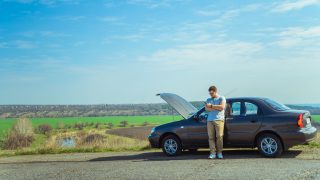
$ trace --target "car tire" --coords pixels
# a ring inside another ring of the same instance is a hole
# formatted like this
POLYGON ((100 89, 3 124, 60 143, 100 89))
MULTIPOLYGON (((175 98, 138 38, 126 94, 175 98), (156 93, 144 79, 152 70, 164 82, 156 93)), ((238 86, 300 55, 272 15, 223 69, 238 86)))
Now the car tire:
POLYGON ((169 135, 165 137, 164 137, 162 141, 162 151, 168 156, 175 156, 181 153, 182 151, 181 143, 179 138, 173 135, 169 135))
POLYGON ((257 140, 257 146, 259 151, 262 156, 270 158, 274 158, 279 156, 282 154, 283 150, 283 146, 281 141, 279 137, 274 134, 270 133, 265 133, 261 135, 260 135, 257 140))

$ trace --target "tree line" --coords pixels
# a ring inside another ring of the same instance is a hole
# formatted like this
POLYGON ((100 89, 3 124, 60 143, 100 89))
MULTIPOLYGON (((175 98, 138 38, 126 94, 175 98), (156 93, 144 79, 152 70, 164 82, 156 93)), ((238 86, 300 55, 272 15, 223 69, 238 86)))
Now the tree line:
MULTIPOLYGON (((17 118, 22 117, 29 118, 48 117, 46 118, 65 117, 90 117, 113 116, 135 116, 158 115, 179 115, 176 111, 167 104, 163 103, 157 103, 155 104, 112 104, 90 105, 0 105, 0 118, 17 118)), ((313 114, 320 114, 320 107, 303 106, 291 105, 287 105, 294 109, 308 110, 313 114)), ((204 103, 199 101, 191 102, 198 108, 204 105, 204 103)))

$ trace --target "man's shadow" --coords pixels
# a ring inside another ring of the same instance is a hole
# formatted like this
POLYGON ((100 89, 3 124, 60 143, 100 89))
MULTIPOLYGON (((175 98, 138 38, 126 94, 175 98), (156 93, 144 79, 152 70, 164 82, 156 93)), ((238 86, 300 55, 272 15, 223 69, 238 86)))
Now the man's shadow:
MULTIPOLYGON (((164 153, 160 152, 145 152, 140 154, 130 155, 113 156, 107 157, 103 157, 95 158, 88 161, 123 161, 127 160, 132 161, 164 161, 185 160, 207 159, 209 154, 209 151, 201 151, 193 152, 185 151, 180 154, 181 155, 170 157, 166 156, 164 153)), ((252 150, 248 149, 244 150, 230 150, 226 149, 228 150, 224 150, 223 155, 224 153, 224 159, 246 159, 265 158, 260 155, 258 151, 254 149, 252 150)), ((299 155, 302 151, 298 150, 291 150, 283 153, 279 158, 294 158, 299 155)))

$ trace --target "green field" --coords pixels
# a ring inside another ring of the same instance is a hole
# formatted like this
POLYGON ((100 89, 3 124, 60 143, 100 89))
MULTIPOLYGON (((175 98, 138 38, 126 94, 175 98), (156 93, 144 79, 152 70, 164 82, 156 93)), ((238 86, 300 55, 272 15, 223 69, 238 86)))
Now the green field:
MULTIPOLYGON (((31 121, 34 127, 36 127, 40 124, 49 124, 54 128, 56 127, 58 122, 62 122, 65 125, 72 125, 76 123, 87 123, 85 122, 92 123, 90 122, 97 123, 113 123, 115 126, 120 124, 119 123, 119 122, 124 121, 128 121, 129 126, 132 125, 140 125, 144 123, 144 122, 148 122, 151 124, 155 125, 162 124, 182 119, 181 116, 108 116, 106 117, 77 117, 55 118, 31 118, 31 121)), ((0 137, 4 135, 7 130, 11 128, 14 123, 16 119, 1 119, 0 117, 0 137)))
POLYGON ((320 115, 314 115, 312 116, 313 120, 314 120, 319 123, 320 123, 320 115))
MULTIPOLYGON (((56 127, 58 122, 62 122, 65 125, 72 125, 76 123, 87 123, 85 122, 92 123, 90 122, 97 123, 112 123, 116 126, 119 125, 120 120, 121 121, 128 121, 129 125, 140 125, 145 122, 148 122, 153 125, 157 125, 166 123, 182 119, 180 116, 109 116, 105 117, 77 117, 55 118, 32 118, 31 121, 34 127, 36 127, 40 124, 49 124, 54 128, 56 127)), ((14 123, 16 119, 1 119, 0 117, 0 137, 1 137, 11 128, 14 123)), ((313 116, 312 116, 314 120, 320 123, 320 115, 315 115, 313 116)))

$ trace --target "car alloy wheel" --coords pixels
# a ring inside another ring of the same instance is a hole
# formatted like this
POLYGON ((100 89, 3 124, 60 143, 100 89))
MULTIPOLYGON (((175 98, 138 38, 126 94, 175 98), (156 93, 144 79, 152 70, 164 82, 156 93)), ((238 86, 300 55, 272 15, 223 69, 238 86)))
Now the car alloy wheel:
POLYGON ((282 154, 283 150, 282 142, 278 136, 272 133, 265 133, 260 135, 257 141, 258 151, 259 149, 260 154, 266 157, 270 157, 272 158, 280 156, 282 154))
POLYGON ((167 139, 164 143, 164 148, 167 153, 171 155, 175 154, 177 152, 178 146, 177 142, 173 139, 167 139))
POLYGON ((164 137, 162 141, 162 149, 165 154, 169 156, 174 156, 180 154, 182 152, 182 148, 180 140, 177 136, 173 135, 169 135, 165 137, 164 137))
POLYGON ((278 145, 276 141, 270 137, 266 137, 262 139, 261 144, 261 146, 260 144, 262 150, 264 153, 272 155, 273 154, 277 151, 278 147, 278 145))

